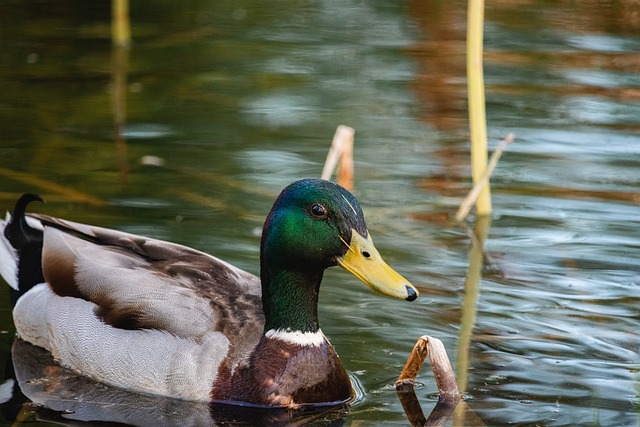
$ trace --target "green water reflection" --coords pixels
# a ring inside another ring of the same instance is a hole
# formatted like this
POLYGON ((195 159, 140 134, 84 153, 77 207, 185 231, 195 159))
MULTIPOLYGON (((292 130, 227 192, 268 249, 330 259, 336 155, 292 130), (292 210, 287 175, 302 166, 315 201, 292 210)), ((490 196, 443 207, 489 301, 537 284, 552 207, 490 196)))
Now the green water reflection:
MULTIPOLYGON (((328 271, 322 288, 320 318, 323 329, 367 395, 337 420, 347 425, 406 424, 406 418, 392 385, 416 339, 425 333, 442 339, 456 367, 457 354, 467 354, 466 411, 449 422, 458 425, 638 425, 640 421, 640 311, 640 92, 639 87, 640 11, 634 2, 499 1, 487 3, 485 35, 488 121, 492 142, 513 131, 517 140, 503 157, 492 182, 494 214, 484 248, 474 323, 464 322, 465 281, 470 261, 471 229, 451 221, 469 183, 464 64, 466 2, 408 2, 365 1, 132 2, 133 43, 126 64, 124 136, 126 152, 116 148, 113 111, 114 75, 108 4, 72 1, 22 1, 0 4, 0 205, 7 210, 22 191, 40 192, 49 202, 34 209, 58 216, 183 243, 211 253, 257 274, 259 231, 275 195, 290 181, 319 174, 336 125, 345 124, 356 128, 356 194, 364 208, 376 244, 389 263, 421 288, 421 298, 412 304, 378 297, 342 271, 328 271)), ((9 360, 13 329, 7 294, 0 293, 1 359, 9 360)), ((436 388, 426 368, 417 394, 427 414, 436 402, 436 388)), ((10 424, 18 401, 2 404, 5 423, 10 424)))

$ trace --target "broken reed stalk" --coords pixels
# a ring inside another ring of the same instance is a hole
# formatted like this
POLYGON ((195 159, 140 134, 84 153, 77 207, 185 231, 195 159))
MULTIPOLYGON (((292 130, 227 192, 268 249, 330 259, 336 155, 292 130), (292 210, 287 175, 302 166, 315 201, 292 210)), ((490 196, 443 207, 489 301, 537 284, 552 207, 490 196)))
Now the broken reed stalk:
POLYGON ((395 384, 396 390, 400 392, 413 390, 415 379, 420 371, 428 355, 434 376, 439 392, 439 403, 455 406, 459 400, 459 395, 454 373, 442 341, 436 338, 425 335, 419 338, 411 353, 405 366, 395 384))
MULTIPOLYGON (((483 74, 483 32, 484 10, 484 0, 468 0, 467 36, 466 48, 468 104, 471 146, 471 158, 472 176, 475 186, 486 172, 487 164, 487 139, 485 101, 485 92, 483 74)), ((489 215, 491 211, 491 198, 489 185, 485 184, 481 189, 477 199, 476 209, 477 215, 489 215)))
POLYGON ((354 174, 353 149, 355 132, 353 128, 339 124, 333 138, 331 147, 327 155, 321 176, 322 179, 329 180, 337 166, 337 183, 351 192, 353 189, 354 174))
POLYGON ((477 181, 472 189, 465 198, 461 204, 459 209, 456 214, 456 221, 463 221, 468 215, 473 205, 481 194, 482 190, 488 186, 489 180, 505 148, 514 141, 514 133, 509 133, 501 142, 498 147, 494 150, 484 175, 477 181))

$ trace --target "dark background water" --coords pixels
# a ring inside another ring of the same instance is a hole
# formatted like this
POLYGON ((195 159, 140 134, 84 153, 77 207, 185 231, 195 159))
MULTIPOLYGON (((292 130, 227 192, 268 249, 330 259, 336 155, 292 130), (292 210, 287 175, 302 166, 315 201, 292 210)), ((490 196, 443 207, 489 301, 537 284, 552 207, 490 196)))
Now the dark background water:
MULTIPOLYGON (((74 1, 17 1, 0 3, 0 205, 8 210, 22 191, 39 192, 49 203, 32 208, 55 215, 179 242, 214 254, 257 274, 259 231, 275 195, 287 184, 300 177, 319 176, 334 130, 339 123, 355 127, 356 194, 364 208, 373 237, 385 259, 420 288, 423 296, 412 304, 379 297, 342 271, 328 271, 322 288, 320 318, 323 329, 366 394, 341 420, 347 425, 406 424, 406 416, 392 386, 417 338, 424 333, 444 340, 469 407, 449 422, 458 425, 640 425, 640 54, 640 6, 634 1, 499 1, 487 3, 485 33, 485 76, 490 147, 511 131, 517 139, 504 154, 492 181, 494 211, 490 223, 474 231, 487 233, 484 252, 472 248, 474 220, 463 226, 451 219, 469 187, 468 128, 466 112, 465 57, 466 2, 308 1, 247 1, 132 2, 133 45, 125 61, 111 50, 109 4, 74 1), (114 96, 124 86, 126 98, 123 138, 116 144, 114 96), (482 267, 479 286, 472 286, 478 265, 482 267)), ((8 295, 0 301, 1 359, 9 360, 13 331, 8 295)), ((436 387, 426 365, 417 394, 427 414, 436 402, 436 387)), ((130 407, 144 406, 145 397, 128 396, 130 407)), ((27 406, 28 420, 47 416, 27 406)))

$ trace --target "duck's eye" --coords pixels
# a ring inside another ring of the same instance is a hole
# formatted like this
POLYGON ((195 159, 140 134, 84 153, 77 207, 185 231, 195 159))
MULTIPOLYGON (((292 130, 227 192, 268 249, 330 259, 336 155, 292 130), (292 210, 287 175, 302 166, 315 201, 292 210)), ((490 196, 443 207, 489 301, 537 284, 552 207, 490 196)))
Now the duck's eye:
POLYGON ((327 212, 326 208, 322 205, 317 203, 315 203, 310 207, 310 211, 313 216, 319 219, 323 219, 327 218, 327 212))

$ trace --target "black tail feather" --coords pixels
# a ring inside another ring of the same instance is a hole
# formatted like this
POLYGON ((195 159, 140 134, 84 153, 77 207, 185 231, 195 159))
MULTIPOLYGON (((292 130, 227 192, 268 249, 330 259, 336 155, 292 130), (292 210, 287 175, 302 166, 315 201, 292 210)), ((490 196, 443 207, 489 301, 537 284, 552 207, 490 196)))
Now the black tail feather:
POLYGON ((43 231, 32 227, 27 223, 25 215, 26 209, 28 204, 33 201, 45 202, 40 196, 32 194, 23 194, 16 203, 12 214, 11 219, 4 229, 4 235, 11 244, 18 252, 18 290, 11 290, 11 299, 14 306, 18 298, 30 289, 37 284, 44 282, 41 263, 42 257, 43 231))
POLYGON ((40 196, 28 193, 21 196, 16 203, 10 221, 5 228, 4 234, 14 248, 19 251, 30 244, 38 241, 42 242, 42 232, 29 226, 25 218, 26 208, 29 203, 33 201, 45 202, 40 196))

